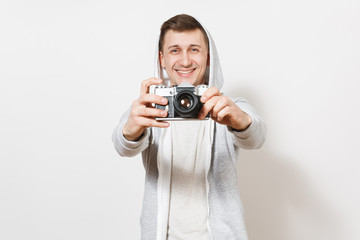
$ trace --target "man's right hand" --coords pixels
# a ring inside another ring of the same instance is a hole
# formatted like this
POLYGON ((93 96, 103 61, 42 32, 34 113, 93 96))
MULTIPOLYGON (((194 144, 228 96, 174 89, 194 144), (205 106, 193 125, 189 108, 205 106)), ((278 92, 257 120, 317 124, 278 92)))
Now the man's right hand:
POLYGON ((142 82, 141 87, 140 97, 133 102, 131 110, 127 122, 124 126, 122 130, 123 135, 126 139, 131 141, 135 141, 140 138, 146 128, 153 127, 167 128, 170 124, 167 122, 161 122, 154 119, 157 117, 167 117, 167 111, 154 108, 151 103, 162 105, 167 105, 167 99, 163 97, 157 95, 149 94, 149 86, 162 84, 162 80, 155 78, 150 78, 142 82))

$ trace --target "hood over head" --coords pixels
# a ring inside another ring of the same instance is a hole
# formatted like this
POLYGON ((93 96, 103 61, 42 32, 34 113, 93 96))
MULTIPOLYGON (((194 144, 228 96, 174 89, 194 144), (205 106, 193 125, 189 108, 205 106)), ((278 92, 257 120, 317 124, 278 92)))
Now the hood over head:
MULTIPOLYGON (((208 37, 209 41, 209 53, 210 63, 206 70, 204 78, 205 78, 205 84, 206 84, 210 87, 216 86, 219 90, 222 88, 223 84, 223 76, 220 64, 218 55, 215 44, 209 32, 206 28, 204 28, 208 37)), ((155 77, 158 78, 162 79, 167 87, 171 86, 170 80, 167 74, 165 69, 162 68, 160 63, 159 56, 159 52, 158 43, 157 45, 155 55, 155 77)))

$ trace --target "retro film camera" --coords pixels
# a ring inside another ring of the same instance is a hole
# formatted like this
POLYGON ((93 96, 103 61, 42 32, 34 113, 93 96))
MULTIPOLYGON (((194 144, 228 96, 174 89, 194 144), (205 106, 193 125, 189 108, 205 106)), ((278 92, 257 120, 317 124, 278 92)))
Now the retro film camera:
MULTIPOLYGON (((164 120, 168 121, 175 120, 191 120, 198 119, 198 115, 203 105, 204 104, 199 101, 204 92, 208 89, 208 85, 199 85, 195 87, 189 83, 185 82, 178 85, 171 87, 165 87, 165 85, 152 85, 150 88, 150 93, 165 97, 168 101, 168 105, 161 105, 155 104, 155 108, 159 109, 168 110, 168 116, 164 118, 156 118, 156 120, 164 120)), ((208 120, 209 115, 204 118, 208 120)))

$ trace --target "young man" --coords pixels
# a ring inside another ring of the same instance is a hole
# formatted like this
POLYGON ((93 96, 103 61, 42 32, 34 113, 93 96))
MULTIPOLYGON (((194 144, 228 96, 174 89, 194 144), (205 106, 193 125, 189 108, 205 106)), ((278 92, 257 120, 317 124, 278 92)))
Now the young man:
POLYGON ((221 94, 220 90, 223 84, 223 78, 214 42, 209 34, 195 18, 182 14, 172 18, 162 24, 159 42, 159 54, 156 63, 158 67, 154 77, 142 82, 140 96, 122 117, 113 134, 113 141, 116 149, 120 155, 130 157, 142 152, 143 162, 146 171, 145 192, 141 220, 142 240, 174 240, 172 239, 197 240, 224 239, 228 240, 247 239, 242 207, 238 189, 236 169, 239 148, 257 149, 263 144, 265 137, 265 125, 261 119, 243 98, 231 99, 221 94), (170 85, 178 85, 184 82, 194 85, 205 84, 210 86, 199 100, 204 104, 197 119, 203 120, 209 112, 211 119, 203 121, 182 121, 167 122, 154 120, 156 117, 167 117, 167 111, 154 108, 152 104, 167 105, 167 99, 157 95, 149 94, 149 86, 161 84, 170 85))

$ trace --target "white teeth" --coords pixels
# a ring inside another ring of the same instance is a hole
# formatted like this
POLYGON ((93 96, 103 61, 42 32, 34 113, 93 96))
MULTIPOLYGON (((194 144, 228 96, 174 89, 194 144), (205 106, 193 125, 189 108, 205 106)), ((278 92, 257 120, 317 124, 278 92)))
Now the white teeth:
POLYGON ((187 74, 192 72, 193 70, 184 71, 178 70, 176 71, 182 74, 187 74))

